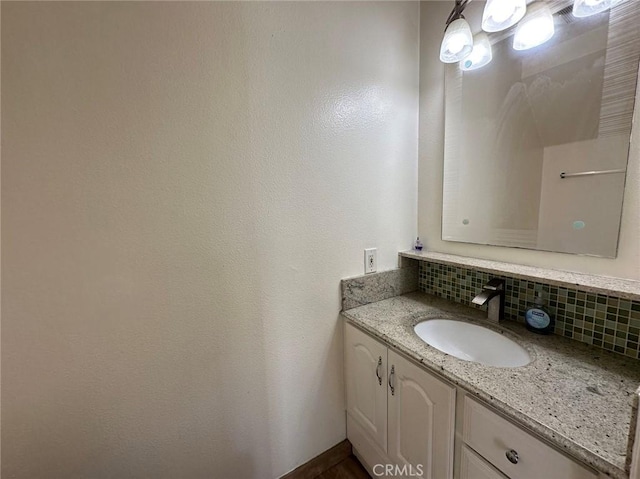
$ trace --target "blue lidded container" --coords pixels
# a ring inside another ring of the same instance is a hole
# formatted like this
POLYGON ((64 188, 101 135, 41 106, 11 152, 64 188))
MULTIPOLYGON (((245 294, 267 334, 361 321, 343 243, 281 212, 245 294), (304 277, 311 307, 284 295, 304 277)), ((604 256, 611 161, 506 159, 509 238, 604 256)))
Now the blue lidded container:
POLYGON ((555 320, 552 314, 546 307, 542 298, 541 293, 538 292, 533 305, 528 308, 525 312, 525 320, 526 328, 531 331, 540 334, 550 334, 554 332, 555 324, 555 320))

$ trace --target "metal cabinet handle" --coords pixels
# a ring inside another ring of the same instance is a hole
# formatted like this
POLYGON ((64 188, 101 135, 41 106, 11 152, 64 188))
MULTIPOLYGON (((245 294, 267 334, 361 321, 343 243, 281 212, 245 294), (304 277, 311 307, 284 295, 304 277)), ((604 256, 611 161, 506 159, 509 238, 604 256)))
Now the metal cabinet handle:
POLYGON ((510 450, 505 452, 505 454, 507 458, 511 463, 516 464, 518 463, 519 457, 517 451, 510 449, 510 450))
POLYGON ((380 386, 382 383, 382 377, 380 373, 380 370, 382 366, 382 359, 380 355, 377 365, 376 370, 376 375, 378 379, 380 386))
POLYGON ((389 375, 389 379, 388 383, 391 391, 391 394, 394 395, 395 389, 392 383, 392 379, 394 375, 395 371, 394 370, 394 365, 392 365, 391 370, 389 375))

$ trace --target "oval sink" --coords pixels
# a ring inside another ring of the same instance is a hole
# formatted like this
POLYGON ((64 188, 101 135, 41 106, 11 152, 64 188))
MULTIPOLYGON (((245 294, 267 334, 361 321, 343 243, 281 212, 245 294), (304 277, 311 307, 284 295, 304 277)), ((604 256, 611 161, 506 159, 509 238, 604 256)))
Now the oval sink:
POLYGON ((476 362, 486 365, 500 367, 519 367, 524 366, 531 362, 531 358, 528 352, 518 344, 498 333, 483 327, 461 321, 442 319, 431 319, 417 324, 414 328, 417 335, 426 343, 443 352, 463 360, 476 362))

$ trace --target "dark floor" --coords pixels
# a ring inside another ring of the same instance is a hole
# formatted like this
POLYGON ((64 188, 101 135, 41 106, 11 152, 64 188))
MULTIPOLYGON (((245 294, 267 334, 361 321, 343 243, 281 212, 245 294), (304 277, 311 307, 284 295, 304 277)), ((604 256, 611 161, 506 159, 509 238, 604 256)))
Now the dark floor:
POLYGON ((340 462, 323 473, 316 477, 316 479, 371 479, 367 472, 355 456, 351 455, 340 462))

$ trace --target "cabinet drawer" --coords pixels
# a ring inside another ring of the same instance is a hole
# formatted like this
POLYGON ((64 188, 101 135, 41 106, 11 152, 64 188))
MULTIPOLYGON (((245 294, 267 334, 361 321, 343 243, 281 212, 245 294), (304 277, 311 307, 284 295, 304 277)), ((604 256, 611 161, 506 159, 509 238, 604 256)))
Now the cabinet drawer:
POLYGON ((465 445, 462 445, 460 471, 460 479, 509 479, 501 473, 490 464, 472 450, 465 445))
POLYGON ((576 462, 513 424, 474 400, 467 396, 464 402, 463 438, 465 443, 512 479, 539 479, 543 477, 547 479, 597 479, 598 475, 588 468, 576 462), (514 462, 509 461, 508 454, 514 462))

